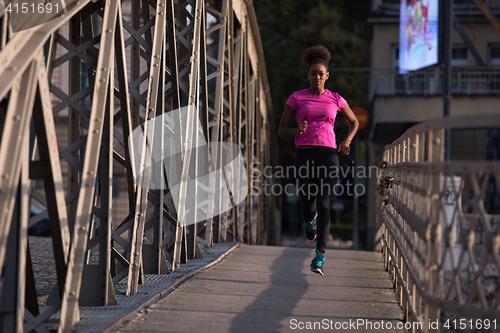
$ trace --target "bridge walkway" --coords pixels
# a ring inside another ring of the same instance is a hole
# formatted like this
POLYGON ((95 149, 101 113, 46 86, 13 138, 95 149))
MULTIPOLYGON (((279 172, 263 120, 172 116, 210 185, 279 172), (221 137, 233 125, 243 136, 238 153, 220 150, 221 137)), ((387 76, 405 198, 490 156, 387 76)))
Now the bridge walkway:
POLYGON ((405 332, 395 327, 402 324, 403 312, 397 301, 395 292, 387 272, 383 268, 382 253, 344 250, 327 250, 323 276, 311 272, 308 268, 313 255, 313 249, 242 245, 220 263, 198 274, 161 300, 118 329, 119 333, 147 332, 267 332, 315 331, 319 330, 335 332, 405 332), (354 327, 353 322, 361 324, 354 327))

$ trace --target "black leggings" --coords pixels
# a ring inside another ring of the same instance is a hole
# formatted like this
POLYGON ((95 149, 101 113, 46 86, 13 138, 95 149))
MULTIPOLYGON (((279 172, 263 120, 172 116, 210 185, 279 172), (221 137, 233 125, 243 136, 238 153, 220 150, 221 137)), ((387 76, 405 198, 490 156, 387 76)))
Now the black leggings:
POLYGON ((302 217, 304 221, 312 221, 317 211, 317 242, 316 247, 321 253, 325 253, 330 227, 330 202, 333 192, 333 188, 337 182, 339 170, 339 162, 336 149, 328 147, 319 147, 307 149, 296 149, 295 165, 298 182, 298 190, 302 213, 302 217))

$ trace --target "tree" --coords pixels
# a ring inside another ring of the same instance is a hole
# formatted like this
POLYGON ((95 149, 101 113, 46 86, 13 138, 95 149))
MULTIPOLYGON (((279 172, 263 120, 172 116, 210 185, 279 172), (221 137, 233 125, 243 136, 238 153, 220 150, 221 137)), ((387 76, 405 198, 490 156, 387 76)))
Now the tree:
MULTIPOLYGON (((287 99, 294 91, 307 88, 308 84, 306 77, 307 68, 301 61, 302 55, 306 48, 315 45, 323 45, 329 49, 332 54, 332 58, 330 66, 330 77, 326 84, 326 88, 340 93, 351 105, 368 106, 368 73, 358 72, 334 71, 338 68, 356 68, 367 67, 368 63, 369 36, 366 30, 366 23, 358 18, 354 19, 345 8, 344 1, 278 0, 254 0, 266 61, 266 65, 273 103, 276 124, 278 125, 287 99)), ((293 165, 294 147, 292 138, 279 138, 281 165, 293 165)), ((337 118, 336 125, 336 133, 338 138, 345 137, 347 129, 342 116, 337 118)))

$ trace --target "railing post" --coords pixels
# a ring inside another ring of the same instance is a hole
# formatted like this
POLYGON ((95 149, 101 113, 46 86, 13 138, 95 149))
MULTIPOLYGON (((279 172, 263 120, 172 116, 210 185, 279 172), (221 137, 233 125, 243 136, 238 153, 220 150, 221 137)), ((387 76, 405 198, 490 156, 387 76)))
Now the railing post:
MULTIPOLYGON (((421 306, 422 302, 421 297, 417 284, 412 279, 409 285, 409 289, 412 295, 412 302, 411 306, 414 310, 417 316, 420 316, 422 312, 421 306)), ((412 143, 412 162, 420 162, 423 158, 423 135, 419 134, 416 134, 412 143)), ((421 239, 417 231, 413 231, 414 249, 411 255, 412 261, 412 265, 415 265, 419 259, 415 250, 419 250, 419 246, 421 243, 421 239)), ((418 213, 421 209, 422 200, 418 200, 413 206, 414 212, 418 213)), ((417 186, 422 186, 422 177, 421 173, 419 173, 416 180, 414 180, 417 184, 417 186)), ((412 333, 416 333, 417 331, 416 327, 412 327, 412 333)), ((419 318, 413 318, 415 323, 419 318)))
MULTIPOLYGON (((427 248, 426 271, 427 275, 426 284, 427 297, 425 311, 425 317, 427 321, 425 327, 428 332, 439 332, 439 324, 437 329, 431 328, 430 324, 439 321, 441 309, 433 304, 429 304, 430 298, 440 298, 442 283, 441 285, 442 276, 442 272, 437 270, 440 264, 441 247, 440 208, 440 194, 442 193, 443 185, 442 172, 433 172, 429 177, 430 184, 428 184, 430 191, 428 199, 429 200, 427 234, 427 248)), ((438 162, 443 162, 444 158, 444 129, 429 131, 428 149, 429 159, 429 163, 438 162)))
MULTIPOLYGON (((401 267, 402 279, 406 282, 406 286, 409 291, 409 281, 407 268, 406 264, 402 255, 400 253, 399 263, 401 267)), ((406 294, 404 290, 402 290, 400 298, 400 303, 405 313, 405 317, 408 318, 409 312, 408 303, 408 299, 406 294)), ((403 144, 403 157, 402 162, 409 162, 410 146, 410 138, 407 138, 403 144)), ((408 190, 405 186, 398 186, 402 193, 401 197, 404 204, 407 206, 409 205, 408 190)), ((409 179, 408 178, 409 170, 398 171, 400 177, 397 177, 404 182, 408 183, 409 179)), ((407 224, 405 220, 401 218, 403 228, 402 232, 406 234, 407 228, 407 224)), ((403 251, 408 254, 407 248, 407 244, 405 241, 403 251)))

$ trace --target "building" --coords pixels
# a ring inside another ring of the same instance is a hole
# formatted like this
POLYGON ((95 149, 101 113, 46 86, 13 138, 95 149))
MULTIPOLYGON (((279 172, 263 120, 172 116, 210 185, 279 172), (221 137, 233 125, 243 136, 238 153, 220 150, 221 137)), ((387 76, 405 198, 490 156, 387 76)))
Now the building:
MULTIPOLYGON (((443 94, 442 85, 443 69, 441 65, 437 65, 403 75, 399 74, 399 0, 373 0, 369 22, 372 28, 370 75, 370 98, 372 109, 373 125, 371 129, 367 159, 370 165, 377 165, 381 159, 381 153, 385 145, 395 140, 414 124, 443 116, 443 94)), ((456 20, 452 37, 452 85, 451 116, 478 114, 500 113, 500 33, 473 0, 454 0, 454 11, 456 20)), ((473 130, 451 131, 451 160, 484 160, 486 156, 487 130, 473 130)), ((371 190, 366 221, 368 229, 367 239, 373 239, 374 225, 375 201, 371 190)), ((500 0, 483 0, 496 17, 500 18, 500 0)), ((372 177, 369 188, 374 188, 377 179, 372 177)), ((424 0, 425 3, 439 0, 424 0)))

